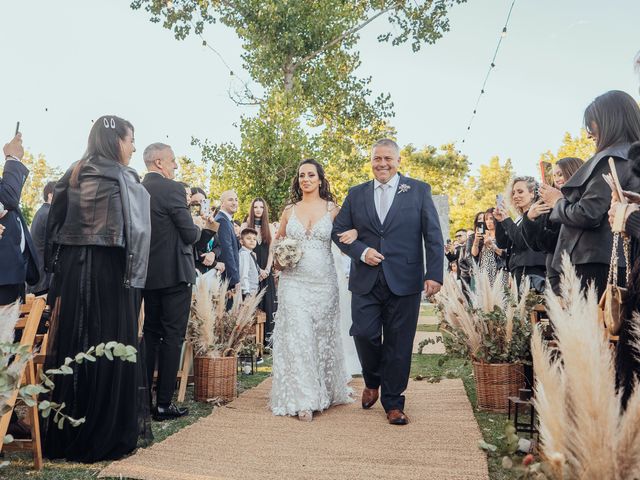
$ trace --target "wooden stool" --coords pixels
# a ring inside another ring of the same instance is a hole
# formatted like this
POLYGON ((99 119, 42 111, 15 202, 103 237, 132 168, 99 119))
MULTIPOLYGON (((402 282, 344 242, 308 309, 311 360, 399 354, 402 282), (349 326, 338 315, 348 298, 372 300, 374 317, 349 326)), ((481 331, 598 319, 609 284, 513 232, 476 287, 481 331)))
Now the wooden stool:
MULTIPOLYGON (((27 418, 31 432, 31 439, 16 439, 11 443, 4 445, 0 442, 0 451, 31 451, 34 459, 34 466, 36 470, 41 470, 43 466, 37 396, 32 396, 35 405, 27 408, 27 418)), ((14 329, 22 331, 21 345, 33 350, 34 342, 39 323, 46 303, 43 298, 29 300, 29 303, 21 306, 21 316, 14 329)), ((37 383, 33 360, 31 359, 24 364, 20 373, 21 381, 6 404, 11 408, 0 419, 0 441, 6 435, 18 395, 19 389, 23 386, 37 383)), ((14 362, 20 360, 20 356, 16 355, 14 362)))

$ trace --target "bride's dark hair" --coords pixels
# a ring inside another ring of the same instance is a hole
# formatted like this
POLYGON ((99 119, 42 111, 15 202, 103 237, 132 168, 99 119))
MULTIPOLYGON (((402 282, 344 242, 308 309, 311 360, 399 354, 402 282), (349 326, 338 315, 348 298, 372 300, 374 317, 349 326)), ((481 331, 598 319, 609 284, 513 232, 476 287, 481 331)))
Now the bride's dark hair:
POLYGON ((302 166, 308 164, 315 166, 320 182, 319 195, 323 200, 335 203, 335 198, 331 191, 329 182, 326 178, 324 169, 321 164, 314 159, 309 158, 300 162, 296 170, 296 174, 293 179, 290 191, 290 203, 293 204, 298 203, 302 198, 302 192, 299 181, 299 171, 302 166))

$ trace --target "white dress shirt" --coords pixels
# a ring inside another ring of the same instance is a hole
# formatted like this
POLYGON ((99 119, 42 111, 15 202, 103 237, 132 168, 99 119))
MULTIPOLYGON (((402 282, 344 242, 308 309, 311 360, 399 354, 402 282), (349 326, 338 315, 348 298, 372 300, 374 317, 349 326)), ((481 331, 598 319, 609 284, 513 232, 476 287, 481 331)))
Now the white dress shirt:
MULTIPOLYGON (((384 192, 388 201, 388 208, 385 214, 385 219, 391 207, 397 191, 399 183, 399 174, 396 173, 386 184, 387 188, 384 192)), ((383 223, 382 213, 380 209, 381 202, 381 198, 383 194, 383 188, 381 188, 382 183, 375 179, 374 180, 374 200, 376 212, 381 223, 383 223)), ((366 247, 360 258, 362 262, 365 262, 365 257, 370 247, 366 247)))

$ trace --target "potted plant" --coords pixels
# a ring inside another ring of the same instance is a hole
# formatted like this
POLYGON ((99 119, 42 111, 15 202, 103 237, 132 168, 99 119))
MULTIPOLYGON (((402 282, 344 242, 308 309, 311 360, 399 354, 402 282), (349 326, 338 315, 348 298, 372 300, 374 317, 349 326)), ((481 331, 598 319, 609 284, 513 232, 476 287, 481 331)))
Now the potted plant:
POLYGON ((237 354, 243 347, 251 334, 256 321, 255 314, 263 293, 249 295, 243 300, 240 292, 230 292, 227 281, 222 281, 217 275, 209 274, 198 277, 194 289, 187 335, 194 349, 194 398, 198 401, 217 399, 230 402, 236 396, 237 378, 237 354), (233 294, 233 302, 231 308, 227 310, 227 297, 233 294))
MULTIPOLYGON (((470 358, 473 364, 477 395, 478 409, 506 413, 508 406, 508 396, 518 396, 518 391, 526 383, 522 364, 530 360, 530 346, 531 326, 529 318, 530 298, 524 294, 519 300, 515 285, 509 292, 505 290, 500 276, 507 274, 500 271, 492 284, 488 275, 476 268, 474 273, 475 283, 475 291, 470 293, 470 301, 467 301, 460 287, 453 278, 447 276, 442 290, 437 297, 442 319, 441 329, 443 332, 444 342, 448 352, 470 358)), ((528 283, 526 282, 523 291, 528 292, 528 283)))

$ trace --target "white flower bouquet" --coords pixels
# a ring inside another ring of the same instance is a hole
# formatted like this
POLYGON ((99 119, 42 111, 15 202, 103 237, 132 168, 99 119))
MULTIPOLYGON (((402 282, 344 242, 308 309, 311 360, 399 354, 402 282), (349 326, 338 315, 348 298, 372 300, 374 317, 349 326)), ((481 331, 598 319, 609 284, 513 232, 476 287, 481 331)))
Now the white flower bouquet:
POLYGON ((278 268, 282 270, 295 268, 302 256, 302 250, 297 240, 289 238, 286 238, 276 243, 274 250, 274 258, 277 264, 278 268))

